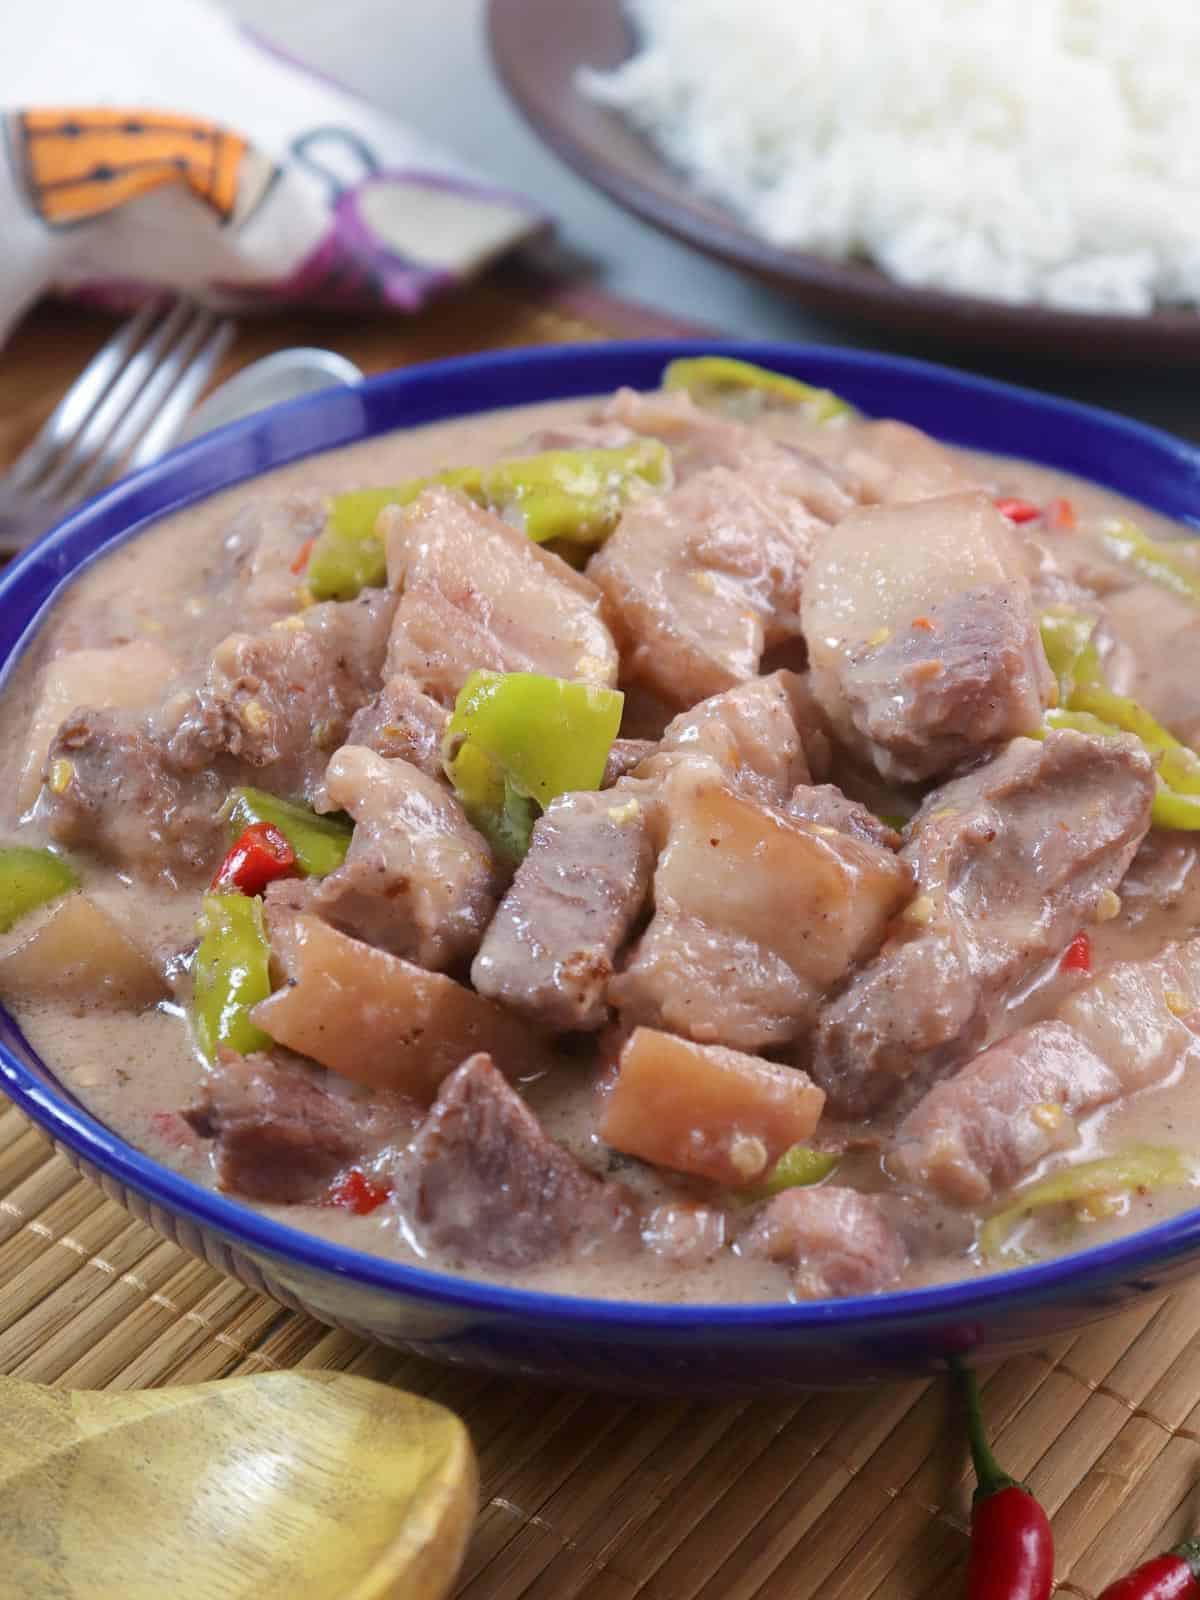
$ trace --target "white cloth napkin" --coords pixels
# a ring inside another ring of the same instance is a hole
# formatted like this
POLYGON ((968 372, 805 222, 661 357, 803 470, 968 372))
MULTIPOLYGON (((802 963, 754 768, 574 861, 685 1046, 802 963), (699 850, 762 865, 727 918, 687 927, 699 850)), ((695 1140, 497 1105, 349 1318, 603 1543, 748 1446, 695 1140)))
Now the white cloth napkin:
POLYGON ((546 224, 529 201, 496 188, 413 130, 281 53, 202 0, 15 0, 0 17, 0 316, 0 342, 29 303, 51 288, 121 305, 163 287, 234 309, 279 300, 354 303, 411 311, 546 224))

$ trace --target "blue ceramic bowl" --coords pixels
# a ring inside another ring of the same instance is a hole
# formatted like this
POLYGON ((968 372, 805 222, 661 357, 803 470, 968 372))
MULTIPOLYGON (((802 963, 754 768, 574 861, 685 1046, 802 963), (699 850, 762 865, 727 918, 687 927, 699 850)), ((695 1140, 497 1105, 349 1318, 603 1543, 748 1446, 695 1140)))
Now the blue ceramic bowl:
MULTIPOLYGON (((655 1392, 788 1390, 932 1371, 950 1351, 998 1357, 1093 1320, 1194 1271, 1200 1256, 1200 1209, 1095 1250, 1000 1275, 876 1297, 803 1304, 680 1306, 593 1300, 496 1287, 396 1264, 317 1240, 187 1181, 128 1145, 89 1115, 57 1081, 5 1013, 0 1012, 0 1084, 80 1169, 167 1237, 278 1300, 350 1330, 439 1359, 578 1383, 655 1392)), ((101 551, 166 512, 296 458, 398 428, 508 405, 609 391, 621 383, 652 388, 667 360, 713 348, 680 341, 539 349, 454 360, 379 377, 355 389, 330 391, 281 407, 202 439, 91 501, 0 578, 0 665, 11 665, 57 587, 101 551)), ((1200 452, 1162 434, 1101 412, 919 363, 879 355, 766 344, 729 344, 728 352, 834 389, 867 412, 902 418, 954 443, 1027 457, 1094 478, 1174 517, 1200 525, 1200 452)))

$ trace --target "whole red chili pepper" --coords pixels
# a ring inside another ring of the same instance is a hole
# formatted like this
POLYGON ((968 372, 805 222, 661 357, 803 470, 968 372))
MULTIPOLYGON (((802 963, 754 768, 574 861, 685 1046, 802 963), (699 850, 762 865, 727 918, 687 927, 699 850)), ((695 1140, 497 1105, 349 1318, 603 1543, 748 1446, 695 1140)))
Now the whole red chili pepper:
POLYGON ((280 829, 270 822, 257 822, 247 826, 230 850, 214 876, 211 887, 215 890, 227 892, 237 891, 252 896, 261 894, 269 882, 294 874, 296 866, 296 857, 291 845, 280 829))
POLYGON ((1049 1600, 1053 1582, 1053 1535, 1047 1515, 1031 1492, 1000 1469, 991 1451, 984 1432, 978 1388, 973 1374, 956 1359, 951 1363, 964 1401, 968 1438, 977 1481, 971 1517, 971 1547, 966 1586, 966 1600, 1049 1600))
POLYGON ((1200 1540, 1189 1540, 1176 1545, 1168 1552, 1149 1559, 1132 1572, 1109 1585, 1099 1596, 1099 1600, 1196 1600, 1200 1595, 1200 1540))

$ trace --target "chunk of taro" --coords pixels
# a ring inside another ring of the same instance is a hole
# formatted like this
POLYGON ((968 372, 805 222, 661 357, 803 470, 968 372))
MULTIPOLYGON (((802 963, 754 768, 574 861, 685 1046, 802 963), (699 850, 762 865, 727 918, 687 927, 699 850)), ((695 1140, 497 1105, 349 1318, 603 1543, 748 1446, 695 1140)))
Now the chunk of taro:
POLYGON ((798 717, 797 687, 800 681, 795 673, 780 671, 765 677, 755 678, 709 698, 675 717, 668 725, 652 759, 640 769, 638 776, 651 776, 669 764, 658 757, 701 755, 714 759, 731 786, 765 803, 783 804, 797 783, 808 783, 810 775, 798 717))
POLYGON ((646 815, 638 798, 619 789, 593 793, 572 793, 556 798, 534 826, 530 848, 488 928, 472 968, 472 981, 479 992, 555 1030, 595 1030, 607 1021, 606 989, 618 951, 623 947, 645 902, 653 862, 646 815))
POLYGON ((272 770, 272 788, 309 796, 316 792, 330 750, 343 743, 352 717, 378 689, 394 598, 384 590, 370 590, 351 602, 325 602, 252 634, 231 634, 216 648, 203 686, 171 699, 156 719, 155 736, 163 740, 171 764, 182 771, 199 771, 224 754, 253 769, 272 770))
POLYGON ((1040 742, 1016 740, 996 759, 931 794, 910 826, 909 839, 899 856, 916 875, 918 893, 877 957, 822 1009, 808 1066, 839 1115, 861 1116, 887 1103, 907 1078, 915 1085, 941 1077, 983 1041, 991 1019, 1023 982, 1101 913, 1105 895, 1117 888, 1149 825, 1155 782, 1151 762, 1134 741, 1093 739, 1072 731, 1059 731, 1040 742))
POLYGON ((387 680, 380 691, 353 716, 346 737, 346 744, 368 747, 387 759, 401 759, 410 763, 429 777, 440 780, 443 773, 441 752, 448 716, 446 709, 422 691, 407 677, 394 677, 387 680))
POLYGON ((608 599, 621 640, 624 673, 677 707, 686 707, 757 675, 764 649, 800 635, 800 590, 816 545, 826 528, 806 507, 795 480, 799 470, 785 458, 782 462, 753 463, 739 470, 715 466, 671 492, 647 498, 628 507, 613 535, 589 564, 588 573, 608 599))
POLYGON ((220 1188, 254 1200, 283 1204, 314 1203, 323 1198, 331 1181, 345 1166, 370 1161, 388 1144, 406 1141, 417 1119, 413 1107, 397 1097, 382 1095, 360 1100, 332 1092, 318 1071, 283 1054, 260 1053, 244 1057, 225 1050, 205 1077, 198 1100, 184 1111, 185 1118, 201 1136, 215 1140, 213 1155, 220 1188))
POLYGON ((473 670, 524 671, 612 686, 617 681, 617 649, 601 615, 601 596, 593 585, 554 554, 544 550, 496 516, 449 490, 429 489, 407 508, 388 507, 381 515, 390 584, 401 591, 388 653, 387 676, 408 675, 418 687, 442 703, 451 703, 473 670))
POLYGON ((738 1242, 739 1253, 789 1266, 796 1292, 805 1300, 879 1293, 900 1280, 909 1262, 909 1250, 896 1223, 893 1197, 836 1186, 789 1189, 768 1202, 738 1242))
POLYGON ((536 1033, 524 1022, 459 983, 350 938, 314 916, 268 900, 266 913, 274 971, 282 985, 254 1008, 253 1019, 272 1039, 369 1088, 393 1090, 428 1105, 439 1084, 468 1054, 485 1049, 514 1077, 549 1069, 554 1059, 536 1033))
POLYGON ((699 407, 684 390, 642 393, 622 387, 605 406, 604 416, 633 433, 662 440, 669 447, 677 481, 682 482, 714 466, 739 469, 755 463, 775 464, 788 461, 791 485, 808 509, 824 521, 835 521, 854 505, 840 481, 840 473, 809 451, 809 429, 799 444, 797 437, 772 438, 768 431, 699 407))
POLYGON ((309 889, 309 908, 343 932, 434 971, 471 959, 496 906, 497 882, 491 852, 448 789, 403 759, 387 760, 364 747, 345 745, 334 754, 325 773, 324 788, 329 808, 346 810, 356 824, 344 864, 309 889))
POLYGON ((818 825, 832 828, 851 837, 892 850, 898 850, 902 842, 901 835, 865 806, 848 798, 834 784, 814 785, 800 784, 791 794, 786 807, 790 814, 818 825))
POLYGON ((890 1171, 905 1182, 934 1192, 951 1202, 977 1206, 1006 1191, 1046 1155, 1077 1143, 1075 1118, 1117 1098, 1122 1092, 1122 1081, 1074 1029, 1052 1020, 1023 1029, 982 1052, 954 1076, 934 1086, 898 1126, 887 1162, 890 1171))
POLYGON ((650 1163, 737 1188, 759 1179, 791 1145, 808 1141, 819 1120, 825 1097, 801 1070, 718 1046, 706 1046, 647 1028, 637 1028, 621 1051, 619 1077, 603 1100, 598 1132, 611 1147, 650 1163))
POLYGON ((35 802, 43 780, 48 752, 61 725, 72 713, 82 710, 148 710, 159 700, 178 670, 177 661, 160 645, 148 640, 137 640, 118 646, 70 651, 50 660, 41 673, 38 698, 26 740, 26 752, 17 783, 17 806, 23 811, 35 802))
POLYGON ((58 903, 30 936, 0 958, 0 995, 18 997, 45 996, 84 1008, 99 1007, 137 1011, 154 1005, 166 996, 167 985, 160 971, 117 922, 84 893, 71 893, 58 903))
POLYGON ((1055 687, 1041 646, 1036 613, 1008 525, 985 495, 967 494, 856 512, 844 519, 819 547, 805 586, 803 617, 814 691, 839 740, 870 761, 889 780, 918 781, 949 771, 983 750, 1036 728, 1055 687))
POLYGON ((241 628, 252 632, 273 620, 296 612, 302 603, 303 573, 295 571, 305 545, 323 531, 327 517, 326 497, 317 491, 299 491, 279 498, 262 496, 243 508, 227 536, 227 545, 232 539, 249 546, 249 557, 238 566, 237 576, 243 587, 239 611, 241 628))
POLYGON ((659 808, 666 841, 654 873, 654 915, 628 966, 609 985, 609 999, 626 1023, 643 1022, 705 1042, 753 1051, 796 1038, 812 1024, 820 998, 856 963, 877 950, 890 920, 911 893, 911 871, 892 852, 799 820, 740 795, 724 784, 713 762, 681 761, 663 780, 659 808))
POLYGON ((229 771, 217 764, 190 774, 173 770, 161 744, 151 736, 142 717, 129 711, 83 711, 69 718, 57 732, 47 755, 50 766, 64 762, 54 787, 44 787, 40 806, 52 837, 69 847, 89 850, 123 871, 143 879, 173 882, 178 878, 211 869, 227 842, 217 814, 231 781, 229 771))
POLYGON ((637 1248, 636 1211, 628 1191, 585 1170, 567 1150, 549 1138, 522 1099, 503 1078, 486 1054, 476 1054, 465 1061, 444 1083, 436 1101, 411 1144, 403 1179, 411 1224, 420 1242, 460 1263, 511 1269, 525 1268, 557 1260, 616 1255, 637 1248))

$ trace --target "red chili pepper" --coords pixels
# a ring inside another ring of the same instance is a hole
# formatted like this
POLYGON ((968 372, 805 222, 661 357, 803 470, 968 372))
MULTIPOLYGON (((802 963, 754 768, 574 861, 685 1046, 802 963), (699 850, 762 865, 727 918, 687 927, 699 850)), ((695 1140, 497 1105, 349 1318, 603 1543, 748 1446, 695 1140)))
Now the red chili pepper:
POLYGON ((1149 1559, 1131 1573, 1117 1580, 1103 1591, 1098 1600, 1196 1600, 1200 1595, 1200 1540, 1189 1540, 1176 1545, 1168 1552, 1149 1559))
POLYGON ((1002 497, 994 501, 996 509, 1011 521, 1020 524, 1038 519, 1042 514, 1041 509, 1032 503, 1017 497, 1002 497))
POLYGON ((295 854, 285 835, 272 823, 260 821, 249 825, 230 849, 212 881, 212 889, 228 892, 235 890, 250 896, 260 895, 271 881, 293 875, 296 865, 295 854))
POLYGON ((1090 973, 1092 969, 1092 953, 1090 937, 1082 931, 1071 942, 1066 949, 1060 961, 1060 971, 1065 972, 1090 973))
POLYGON ((368 1215, 386 1200, 392 1191, 392 1183, 370 1179, 359 1167, 351 1167, 334 1179, 330 1187, 324 1204, 344 1207, 356 1215, 368 1215))
POLYGON ((1073 503, 1068 499, 1060 497, 1051 500, 1046 506, 1044 515, 1048 527, 1056 531, 1073 531, 1077 525, 1077 517, 1073 503))
POLYGON ((290 567, 291 572, 296 575, 303 573, 307 566, 313 550, 316 540, 315 536, 306 540, 302 545, 290 567))
POLYGON ((1053 1582, 1054 1551, 1052 1530, 1047 1515, 1031 1492, 1000 1469, 985 1438, 978 1387, 973 1375, 956 1357, 951 1362, 963 1399, 969 1443, 977 1481, 971 1517, 971 1549, 967 1575, 966 1600, 1049 1600, 1053 1582))

